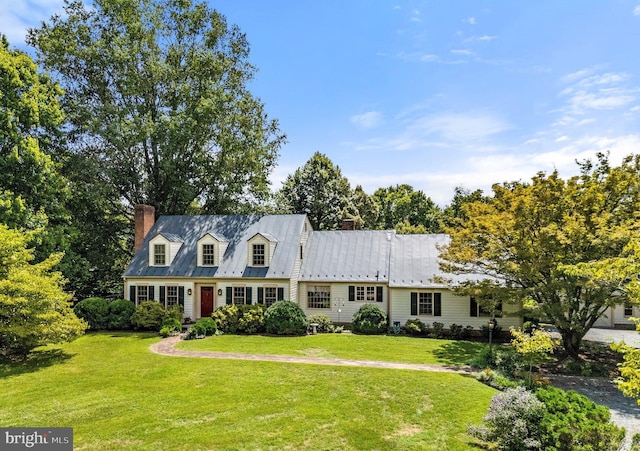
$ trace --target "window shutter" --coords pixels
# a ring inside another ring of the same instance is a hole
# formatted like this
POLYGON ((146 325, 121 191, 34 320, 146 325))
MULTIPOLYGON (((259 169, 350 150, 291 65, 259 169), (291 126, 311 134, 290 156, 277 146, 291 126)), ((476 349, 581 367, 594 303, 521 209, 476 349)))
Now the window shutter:
POLYGON ((277 300, 279 301, 284 300, 284 288, 280 287, 277 290, 277 300))
POLYGON ((129 288, 130 292, 129 293, 129 300, 134 302, 135 304, 136 300, 136 286, 132 285, 129 288))
POLYGON ((262 287, 258 287, 257 292, 257 298, 258 296, 257 303, 259 304, 263 304, 264 302, 264 288, 262 287))
POLYGON ((246 299, 246 301, 245 299, 247 305, 251 305, 252 303, 252 288, 250 287, 246 287, 245 291, 246 299))
POLYGON ((151 284, 148 288, 149 300, 155 300, 155 296, 154 289, 155 287, 152 285, 151 284))
POLYGON ((418 314, 418 296, 417 292, 411 292, 411 315, 417 316, 418 314))
POLYGON ((159 289, 160 303, 165 304, 165 286, 160 286, 159 289))
POLYGON ((226 290, 226 304, 229 305, 233 303, 233 291, 232 287, 227 287, 226 290))
POLYGON ((441 313, 441 293, 434 293, 434 316, 442 316, 441 313))
POLYGON ((184 286, 179 286, 178 289, 178 304, 183 307, 184 307, 184 297, 185 293, 184 290, 184 286))
POLYGON ((355 301, 355 286, 349 286, 348 289, 348 301, 352 302, 355 301))
POLYGON ((376 286, 376 301, 379 302, 383 302, 383 288, 382 286, 378 286, 377 288, 376 286))
POLYGON ((471 297, 470 300, 470 316, 473 317, 477 317, 478 315, 478 306, 476 301, 474 297, 471 297))

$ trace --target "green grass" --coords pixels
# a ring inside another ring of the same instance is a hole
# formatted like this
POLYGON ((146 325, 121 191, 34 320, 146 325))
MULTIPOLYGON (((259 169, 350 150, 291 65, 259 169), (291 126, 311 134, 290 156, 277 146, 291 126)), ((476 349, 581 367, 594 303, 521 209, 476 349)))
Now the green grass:
MULTIPOLYGON (((152 354, 147 347, 159 339, 148 335, 124 334, 90 334, 60 348, 37 352, 28 362, 19 364, 0 364, 0 426, 74 427, 75 450, 106 450, 121 449, 144 450, 261 450, 275 449, 360 450, 364 449, 397 450, 425 449, 454 450, 470 449, 474 441, 465 434, 467 423, 479 423, 495 391, 466 375, 395 370, 170 357, 152 354)), ((378 337, 378 348, 387 343, 383 337, 378 337)))
POLYGON ((453 365, 465 365, 474 355, 487 346, 486 344, 463 341, 426 339, 403 336, 374 336, 347 334, 320 334, 296 337, 272 337, 251 335, 247 336, 225 335, 209 337, 203 340, 181 341, 177 347, 186 350, 232 352, 264 354, 307 356, 323 358, 336 358, 430 364, 453 365))

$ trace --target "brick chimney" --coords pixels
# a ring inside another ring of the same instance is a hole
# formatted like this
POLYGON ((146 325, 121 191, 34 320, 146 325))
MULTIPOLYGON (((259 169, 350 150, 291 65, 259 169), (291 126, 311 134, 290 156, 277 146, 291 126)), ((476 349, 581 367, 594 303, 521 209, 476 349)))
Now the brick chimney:
POLYGON ((134 208, 134 218, 135 222, 134 237, 134 253, 138 251, 142 245, 145 237, 155 222, 155 207, 148 205, 136 205, 134 208))
POLYGON ((352 218, 344 218, 343 221, 342 226, 342 230, 356 230, 356 220, 352 218))

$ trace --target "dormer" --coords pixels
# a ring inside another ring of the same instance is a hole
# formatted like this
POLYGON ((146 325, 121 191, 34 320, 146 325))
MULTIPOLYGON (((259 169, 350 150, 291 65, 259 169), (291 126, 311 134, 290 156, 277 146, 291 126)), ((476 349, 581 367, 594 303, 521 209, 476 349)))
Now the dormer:
POLYGON ((277 239, 270 234, 266 233, 258 233, 248 240, 247 266, 256 267, 269 267, 278 242, 277 239))
POLYGON ((200 238, 197 243, 197 265, 201 267, 213 267, 220 266, 222 261, 222 257, 226 251, 228 244, 224 239, 214 233, 210 232, 200 238))
POLYGON ((181 247, 184 241, 177 235, 165 233, 160 233, 149 241, 149 266, 170 266, 181 247))

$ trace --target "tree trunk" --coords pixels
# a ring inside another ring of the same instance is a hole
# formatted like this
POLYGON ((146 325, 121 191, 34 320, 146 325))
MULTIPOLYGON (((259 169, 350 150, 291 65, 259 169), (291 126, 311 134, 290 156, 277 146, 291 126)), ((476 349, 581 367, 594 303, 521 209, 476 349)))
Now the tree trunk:
POLYGON ((580 347, 584 334, 573 330, 560 330, 561 335, 564 348, 568 355, 575 360, 579 360, 579 355, 580 347))

